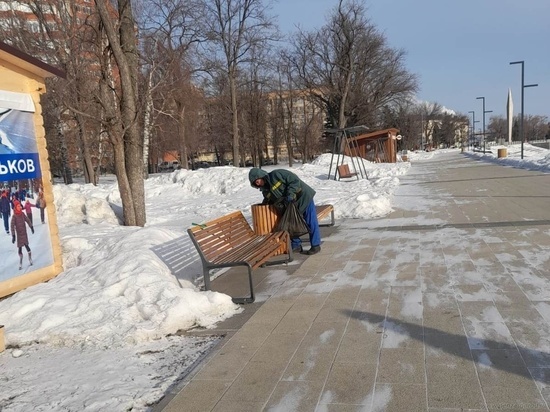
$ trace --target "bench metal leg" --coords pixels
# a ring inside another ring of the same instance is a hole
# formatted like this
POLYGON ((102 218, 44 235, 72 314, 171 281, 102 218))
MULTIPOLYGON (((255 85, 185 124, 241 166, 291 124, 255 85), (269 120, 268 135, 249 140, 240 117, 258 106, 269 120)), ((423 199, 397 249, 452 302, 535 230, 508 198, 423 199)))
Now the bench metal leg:
MULTIPOLYGON (((237 304, 243 304, 252 303, 255 301, 255 297, 253 287, 252 272, 252 268, 247 265, 243 266, 247 266, 249 282, 250 293, 250 297, 236 298, 232 298, 232 301, 237 304)), ((210 268, 203 268, 203 273, 204 287, 206 291, 211 290, 210 273, 210 268)), ((231 265, 229 266, 218 266, 221 267, 242 266, 244 265, 231 265)))
POLYGON ((237 304, 247 304, 252 303, 255 301, 255 297, 253 288, 252 269, 250 266, 247 266, 249 278, 250 297, 234 298, 232 298, 232 301, 237 304))
POLYGON ((209 269, 205 268, 203 264, 203 278, 204 282, 205 290, 211 290, 210 278, 210 274, 209 269))
MULTIPOLYGON (((325 223, 321 223, 319 220, 319 225, 320 227, 333 226, 335 225, 335 220, 334 209, 332 209, 330 213, 330 222, 325 223)), ((323 220, 325 219, 324 217, 323 220)))

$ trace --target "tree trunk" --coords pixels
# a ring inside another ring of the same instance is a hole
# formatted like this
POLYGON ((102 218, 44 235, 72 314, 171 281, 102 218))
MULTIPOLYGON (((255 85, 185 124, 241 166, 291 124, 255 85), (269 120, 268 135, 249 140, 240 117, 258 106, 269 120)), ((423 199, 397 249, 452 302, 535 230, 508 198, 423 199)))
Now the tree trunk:
POLYGON ((135 222, 137 221, 135 213, 134 204, 132 200, 132 193, 126 170, 125 155, 124 145, 122 141, 118 141, 113 145, 115 173, 117 177, 118 186, 123 207, 122 209, 123 213, 123 221, 125 225, 132 225, 126 222, 135 222))
POLYGON ((67 184, 73 184, 73 179, 72 172, 69 166, 67 145, 64 133, 63 132, 63 126, 60 120, 60 115, 56 121, 56 126, 58 137, 61 142, 61 158, 63 175, 64 183, 67 184))
POLYGON ((85 133, 85 129, 84 120, 81 115, 77 114, 76 118, 78 125, 78 132, 79 136, 81 153, 82 157, 82 162, 85 180, 86 183, 91 183, 95 185, 97 184, 97 181, 89 148, 86 140, 85 133))
MULTIPOLYGON (((178 120, 178 131, 180 146, 180 166, 188 170, 188 161, 187 163, 188 155, 185 128, 185 107, 183 104, 179 107, 178 120)), ((180 106, 180 104, 177 105, 180 106)))
POLYGON ((148 77, 148 81, 146 93, 145 97, 146 101, 144 117, 143 152, 143 168, 144 166, 143 175, 144 179, 147 179, 149 175, 149 153, 150 143, 152 132, 152 114, 154 106, 151 92, 152 82, 152 71, 148 77))
MULTIPOLYGON (((119 74, 121 98, 115 116, 111 121, 120 124, 120 140, 122 140, 124 159, 120 159, 121 152, 116 163, 117 176, 124 208, 129 208, 128 213, 124 213, 126 225, 144 226, 146 222, 143 170, 143 141, 138 127, 137 84, 139 61, 135 29, 135 23, 132 12, 131 0, 118 0, 119 26, 118 36, 112 20, 112 14, 108 11, 105 0, 95 0, 114 58, 117 64, 119 74), (124 165, 124 173, 120 166, 124 165), (123 190, 126 197, 122 197, 123 190)), ((117 143, 115 150, 120 150, 117 143)))
POLYGON ((235 78, 236 74, 234 73, 234 69, 229 69, 229 77, 231 100, 232 118, 233 150, 233 165, 236 167, 240 167, 240 158, 239 135, 237 103, 236 79, 235 78))

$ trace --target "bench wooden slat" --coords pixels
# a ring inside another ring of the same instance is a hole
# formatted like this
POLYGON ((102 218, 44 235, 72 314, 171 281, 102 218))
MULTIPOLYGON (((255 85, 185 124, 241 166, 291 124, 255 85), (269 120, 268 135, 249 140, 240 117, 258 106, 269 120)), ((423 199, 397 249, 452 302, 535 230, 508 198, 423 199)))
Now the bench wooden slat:
POLYGON ((233 236, 225 238, 221 236, 217 235, 213 235, 200 239, 201 247, 204 253, 208 260, 212 260, 220 254, 224 253, 225 250, 229 250, 244 242, 245 242, 253 238, 253 236, 251 236, 247 233, 244 234, 240 233, 233 233, 233 236))
POLYGON ((241 262, 249 264, 254 269, 260 266, 265 263, 264 259, 266 255, 268 256, 278 250, 278 246, 273 247, 273 245, 269 248, 241 250, 238 252, 241 254, 234 254, 230 256, 225 256, 221 259, 216 262, 216 264, 233 263, 241 262))
POLYGON ((231 249, 226 253, 217 257, 214 262, 220 264, 218 263, 241 261, 249 262, 253 268, 256 268, 265 262, 265 256, 269 257, 278 250, 280 246, 279 239, 281 237, 282 231, 268 236, 261 236, 253 239, 237 248, 231 249))
POLYGON ((290 239, 287 232, 278 232, 265 235, 256 235, 240 211, 237 211, 200 225, 196 225, 188 229, 188 233, 200 256, 203 264, 203 272, 206 291, 210 289, 210 270, 223 267, 240 266, 247 266, 249 276, 250 298, 233 298, 236 303, 249 303, 254 301, 254 293, 252 279, 252 270, 264 265, 270 258, 283 252, 287 254, 286 258, 279 262, 287 262, 292 260, 292 251, 290 245, 290 239))
POLYGON ((215 260, 216 256, 222 254, 226 251, 245 242, 255 236, 254 233, 244 218, 241 212, 237 212, 229 215, 227 215, 227 219, 217 219, 201 226, 193 228, 194 235, 201 245, 201 249, 208 260, 215 260))

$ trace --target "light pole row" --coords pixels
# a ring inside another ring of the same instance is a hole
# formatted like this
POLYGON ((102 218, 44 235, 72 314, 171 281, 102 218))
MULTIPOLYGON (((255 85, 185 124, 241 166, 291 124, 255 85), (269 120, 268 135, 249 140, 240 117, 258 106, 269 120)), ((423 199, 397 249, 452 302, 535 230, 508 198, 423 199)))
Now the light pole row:
MULTIPOLYGON (((524 80, 524 61, 515 61, 510 63, 510 65, 521 64, 521 107, 520 126, 519 133, 520 131, 521 147, 521 159, 525 158, 524 157, 524 129, 523 125, 524 119, 524 89, 528 87, 535 87, 539 84, 531 84, 525 85, 524 80)), ((482 125, 483 129, 482 133, 483 139, 483 151, 485 154, 486 148, 485 143, 486 139, 485 130, 485 114, 493 112, 485 110, 485 98, 483 95, 482 97, 478 97, 475 99, 481 99, 483 108, 483 121, 482 125)), ((472 125, 475 134, 475 111, 468 111, 473 114, 472 125)))
POLYGON ((483 152, 485 155, 486 151, 486 141, 485 122, 485 115, 488 113, 492 113, 492 109, 491 111, 485 110, 485 98, 483 95, 482 97, 478 97, 475 99, 481 99, 482 101, 482 107, 483 117, 482 126, 483 146, 483 152))
POLYGON ((470 111, 467 113, 471 113, 472 115, 472 139, 475 139, 475 124, 480 122, 475 120, 475 111, 470 111))
POLYGON ((523 126, 524 116, 524 89, 528 87, 535 87, 539 84, 534 84, 524 85, 524 61, 515 61, 510 63, 510 65, 521 64, 521 107, 520 128, 521 150, 521 159, 525 158, 524 157, 524 130, 523 126))

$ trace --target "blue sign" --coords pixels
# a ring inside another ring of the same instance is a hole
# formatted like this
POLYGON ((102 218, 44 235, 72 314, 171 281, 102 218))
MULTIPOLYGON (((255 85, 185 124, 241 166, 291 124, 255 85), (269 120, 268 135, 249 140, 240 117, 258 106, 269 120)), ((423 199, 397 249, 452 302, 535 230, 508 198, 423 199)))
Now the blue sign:
POLYGON ((16 154, 0 154, 0 181, 18 180, 25 179, 40 178, 41 174, 38 153, 20 153, 16 154))

